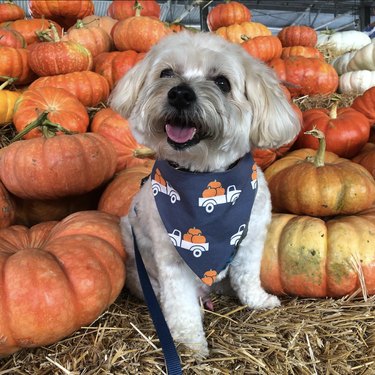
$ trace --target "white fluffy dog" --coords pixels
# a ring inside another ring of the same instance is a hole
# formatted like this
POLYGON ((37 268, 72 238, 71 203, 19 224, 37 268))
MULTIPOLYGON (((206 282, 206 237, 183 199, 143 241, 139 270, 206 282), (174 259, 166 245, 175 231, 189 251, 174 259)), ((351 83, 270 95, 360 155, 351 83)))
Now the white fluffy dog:
MULTIPOLYGON (((166 37, 150 50, 144 59, 129 71, 118 83, 111 96, 111 106, 130 121, 132 131, 137 141, 155 150, 158 159, 166 160, 175 167, 194 174, 201 172, 220 172, 228 170, 254 147, 270 148, 280 146, 292 140, 299 131, 300 125, 295 113, 289 104, 273 71, 264 64, 248 55, 242 48, 210 33, 191 33, 185 32, 166 37)), ((184 261, 175 248, 158 212, 152 188, 152 179, 148 179, 134 199, 129 215, 122 218, 123 237, 129 256, 127 263, 127 286, 137 297, 143 297, 134 258, 133 240, 130 229, 132 225, 148 273, 174 340, 186 345, 203 356, 209 355, 203 328, 200 298, 205 299, 211 291, 234 292, 242 303, 251 308, 272 308, 279 305, 277 297, 267 294, 260 285, 260 266, 267 227, 271 218, 271 201, 265 178, 259 169, 257 175, 258 189, 248 223, 248 229, 229 265, 219 272, 212 286, 206 285, 184 261)))

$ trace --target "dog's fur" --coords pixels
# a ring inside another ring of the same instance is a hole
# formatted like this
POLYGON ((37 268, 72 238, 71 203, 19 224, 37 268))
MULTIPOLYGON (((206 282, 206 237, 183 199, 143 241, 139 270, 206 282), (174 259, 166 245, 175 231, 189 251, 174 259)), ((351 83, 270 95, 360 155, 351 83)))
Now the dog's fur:
MULTIPOLYGON (((137 141, 155 150, 158 158, 174 162, 185 169, 196 172, 223 171, 255 146, 265 148, 280 146, 292 140, 299 131, 300 125, 296 115, 286 98, 273 71, 261 62, 251 57, 241 47, 209 33, 191 33, 185 32, 168 36, 154 46, 144 59, 129 71, 117 84, 111 96, 111 106, 130 121, 132 131, 137 141), (166 123, 171 122, 196 126, 199 142, 188 147, 179 148, 169 142, 165 129, 166 123), (193 103, 181 109, 171 105, 168 94, 171 89, 181 84, 194 92, 196 97, 193 103), (229 81, 230 90, 220 90, 223 76, 229 81)), ((199 299, 214 290, 222 292, 234 291, 241 303, 253 308, 270 308, 280 305, 277 297, 267 294, 262 288, 260 282, 260 265, 267 228, 271 218, 271 199, 264 176, 258 167, 258 191, 254 204, 247 234, 240 246, 232 263, 218 275, 216 283, 209 289, 187 266, 174 248, 157 211, 149 179, 136 196, 128 216, 122 218, 121 222, 125 244, 128 252, 126 285, 132 293, 143 298, 136 267, 130 225, 133 227, 141 253, 153 286, 174 339, 197 351, 202 357, 209 354, 202 323, 202 311, 199 299)))

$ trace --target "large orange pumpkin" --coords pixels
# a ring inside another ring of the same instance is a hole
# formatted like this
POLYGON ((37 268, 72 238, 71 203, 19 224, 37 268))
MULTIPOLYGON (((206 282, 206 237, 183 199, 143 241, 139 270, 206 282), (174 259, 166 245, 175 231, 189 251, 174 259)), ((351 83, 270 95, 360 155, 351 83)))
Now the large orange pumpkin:
POLYGON ((118 217, 97 211, 83 211, 71 215, 60 222, 45 222, 29 228, 22 226, 14 226, 0 230, 0 272, 1 276, 0 289, 3 302, 0 311, 0 330, 2 338, 0 342, 0 355, 8 355, 22 348, 34 347, 51 344, 69 335, 81 327, 92 323, 117 297, 123 288, 125 277, 125 253, 122 243, 118 217))
POLYGON ((160 6, 158 2, 154 0, 140 0, 136 1, 132 0, 113 0, 109 6, 107 12, 108 16, 118 20, 121 20, 135 16, 137 8, 140 8, 140 14, 143 16, 158 18, 160 17, 160 6))
POLYGON ((308 58, 301 56, 293 56, 285 59, 277 58, 273 59, 268 63, 275 71, 279 78, 287 87, 293 97, 305 95, 315 95, 319 94, 323 95, 327 95, 335 92, 339 82, 338 75, 333 66, 325 62, 318 58, 308 58))
MULTIPOLYGON (((57 124, 69 131, 84 133, 87 129, 89 124, 89 117, 86 108, 75 95, 62 88, 47 86, 41 87, 31 88, 25 91, 18 99, 15 105, 13 120, 15 126, 18 132, 21 133, 23 138, 27 139, 49 134, 51 130, 50 123, 57 124)), ((63 130, 55 128, 57 130, 63 130)))
POLYGON ((36 75, 30 68, 29 63, 30 54, 29 50, 22 48, 14 48, 10 47, 0 46, 0 82, 5 81, 10 77, 16 79, 14 84, 19 85, 24 85, 29 83, 38 77, 36 75))
POLYGON ((106 16, 90 15, 83 18, 82 21, 85 27, 99 27, 106 31, 109 36, 111 36, 113 26, 119 21, 109 16, 106 16))
POLYGON ((375 206, 366 211, 359 213, 354 216, 346 216, 336 217, 327 221, 315 217, 284 214, 273 214, 264 248, 261 269, 261 281, 263 286, 268 292, 279 295, 285 294, 306 297, 340 297, 351 294, 362 287, 363 294, 375 295, 375 206))
POLYGON ((154 152, 148 148, 137 143, 130 130, 128 121, 121 116, 121 115, 110 108, 106 108, 97 112, 92 120, 90 128, 92 132, 100 134, 109 140, 113 145, 116 150, 118 156, 116 170, 117 171, 139 164, 143 164, 143 158, 154 157, 154 152))
POLYGON ((353 102, 351 106, 351 107, 365 115, 369 120, 371 124, 375 124, 375 86, 366 90, 363 94, 356 97, 353 102))
POLYGON ((23 36, 18 31, 1 27, 0 28, 0 46, 3 46, 15 48, 25 48, 26 46, 26 42, 23 36))
POLYGON ((11 1, 7 1, 0 4, 0 22, 12 21, 25 18, 25 13, 22 7, 11 1))
POLYGON ((252 17, 250 10, 243 4, 239 2, 233 1, 226 1, 225 3, 216 5, 210 10, 207 16, 207 24, 210 31, 214 31, 221 27, 226 27, 235 24, 239 24, 243 22, 250 22, 252 17))
POLYGON ((375 180, 368 171, 360 165, 339 157, 333 153, 325 152, 324 134, 316 128, 309 133, 319 137, 320 146, 317 152, 311 149, 302 149, 294 151, 276 161, 266 169, 265 174, 271 194, 272 204, 274 212, 284 212, 302 215, 319 216, 347 215, 356 213, 369 208, 375 201, 375 180))
POLYGON ((114 176, 117 160, 117 154, 111 143, 105 138, 98 134, 88 133, 83 134, 61 135, 50 138, 39 137, 15 142, 0 150, 0 179, 11 193, 25 199, 56 199, 62 197, 83 194, 97 188, 114 176))
POLYGON ((261 60, 265 62, 281 56, 282 46, 280 40, 275 36, 270 35, 268 36, 258 36, 245 40, 241 45, 250 55, 261 60))
POLYGON ((243 22, 240 24, 234 24, 229 26, 225 26, 221 27, 215 31, 216 34, 221 36, 225 39, 232 42, 240 44, 245 42, 246 38, 244 36, 248 38, 253 38, 257 36, 270 36, 273 32, 264 25, 260 23, 256 22, 243 22))
POLYGON ((329 109, 323 108, 313 108, 303 112, 303 119, 301 131, 295 143, 295 148, 305 148, 318 149, 319 143, 317 139, 303 133, 314 128, 321 130, 325 135, 326 145, 326 150, 332 152, 341 157, 346 158, 351 158, 357 154, 369 139, 370 129, 370 125, 368 119, 361 113, 350 107, 345 107, 337 108, 336 104, 329 109))
POLYGON ((45 87, 55 87, 64 89, 75 95, 84 106, 89 107, 94 107, 102 102, 106 102, 109 96, 110 88, 108 81, 101 75, 91 71, 83 71, 81 72, 74 72, 60 75, 41 77, 35 80, 29 87, 31 89, 45 87))
POLYGON ((317 32, 311 27, 303 25, 290 25, 292 26, 287 26, 281 29, 277 36, 278 36, 282 43, 283 47, 298 46, 302 46, 315 47, 317 40, 317 32))
POLYGON ((139 52, 148 52, 152 46, 158 42, 159 40, 173 32, 169 27, 160 20, 154 17, 142 16, 141 13, 141 8, 138 7, 134 16, 122 20, 117 23, 113 29, 113 40, 116 47, 119 51, 132 50, 139 52))
POLYGON ((142 164, 127 168, 119 172, 111 182, 109 183, 101 196, 98 206, 98 210, 119 216, 119 217, 127 215, 132 201, 134 197, 138 192, 141 186, 142 179, 150 175, 154 161, 148 160, 144 160, 142 164))

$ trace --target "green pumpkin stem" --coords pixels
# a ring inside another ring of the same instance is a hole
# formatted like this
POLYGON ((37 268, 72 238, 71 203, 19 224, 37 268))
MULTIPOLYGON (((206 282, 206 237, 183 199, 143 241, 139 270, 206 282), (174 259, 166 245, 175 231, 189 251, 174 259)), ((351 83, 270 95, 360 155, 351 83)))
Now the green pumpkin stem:
POLYGON ((143 148, 138 148, 133 151, 133 156, 136 158, 144 159, 147 158, 151 159, 155 157, 155 153, 153 150, 146 147, 141 147, 143 148))
POLYGON ((0 76, 0 79, 5 79, 5 80, 0 86, 0 90, 4 89, 7 86, 15 82, 18 78, 16 77, 0 76))
POLYGON ((36 33, 38 37, 41 41, 54 42, 59 42, 61 39, 59 35, 55 25, 51 22, 49 22, 49 26, 48 29, 40 31, 36 31, 36 33))
POLYGON ((135 16, 137 17, 141 15, 141 12, 143 9, 142 5, 136 0, 135 3, 134 7, 135 11, 135 16))
POLYGON ((11 142, 17 141, 23 138, 27 134, 34 129, 39 128, 42 133, 44 137, 49 138, 55 136, 57 132, 62 132, 65 134, 73 134, 73 133, 59 124, 51 122, 48 118, 49 111, 43 111, 38 118, 30 123, 11 140, 11 142))
POLYGON ((325 165, 325 158, 326 144, 325 137, 324 133, 320 130, 314 127, 314 128, 308 131, 304 132, 304 134, 309 135, 311 135, 318 139, 319 143, 319 146, 317 151, 314 157, 311 158, 311 162, 313 162, 314 166, 317 167, 321 167, 325 165))
POLYGON ((330 118, 332 119, 336 119, 337 117, 337 115, 338 103, 334 103, 331 108, 329 114, 330 118))
MULTIPOLYGON (((78 19, 74 27, 77 29, 80 29, 85 27, 86 26, 84 22, 80 19, 78 19)), ((91 22, 93 22, 92 20, 91 22)))

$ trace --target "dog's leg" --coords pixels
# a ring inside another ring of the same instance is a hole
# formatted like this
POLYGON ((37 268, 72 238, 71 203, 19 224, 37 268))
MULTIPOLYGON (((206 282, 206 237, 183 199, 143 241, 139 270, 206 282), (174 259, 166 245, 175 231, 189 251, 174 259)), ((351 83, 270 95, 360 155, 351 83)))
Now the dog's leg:
POLYGON ((251 308, 272 308, 280 305, 279 299, 275 296, 269 294, 262 288, 260 280, 260 268, 264 244, 267 232, 267 227, 271 218, 271 205, 270 196, 263 174, 259 171, 258 176, 259 189, 253 207, 247 234, 240 245, 237 253, 230 266, 229 272, 230 281, 232 286, 242 303, 247 305, 251 308))

